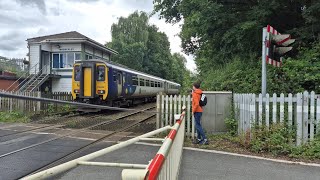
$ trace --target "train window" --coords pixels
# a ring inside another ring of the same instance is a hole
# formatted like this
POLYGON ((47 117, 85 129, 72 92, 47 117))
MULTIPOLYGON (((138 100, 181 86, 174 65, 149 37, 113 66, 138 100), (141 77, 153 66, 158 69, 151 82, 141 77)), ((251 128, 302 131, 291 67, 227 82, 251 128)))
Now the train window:
POLYGON ((140 79, 140 86, 145 86, 145 80, 141 78, 140 79))
POLYGON ((154 85, 154 81, 150 81, 151 87, 156 87, 154 85))
POLYGON ((150 81, 148 80, 146 80, 146 86, 150 86, 150 81))
POLYGON ((105 67, 103 66, 97 66, 97 81, 105 81, 105 67))
POLYGON ((121 80, 122 82, 121 74, 119 71, 117 75, 117 80, 118 84, 122 84, 122 83, 121 80))
POLYGON ((115 71, 113 74, 113 81, 116 82, 117 80, 117 73, 115 71))
POLYGON ((123 81, 121 82, 126 83, 126 73, 123 73, 123 77, 122 75, 123 79, 123 81))
POLYGON ((132 76, 132 85, 138 85, 138 80, 136 76, 132 76))
POLYGON ((80 81, 80 66, 78 65, 76 66, 74 66, 74 80, 76 81, 80 81))

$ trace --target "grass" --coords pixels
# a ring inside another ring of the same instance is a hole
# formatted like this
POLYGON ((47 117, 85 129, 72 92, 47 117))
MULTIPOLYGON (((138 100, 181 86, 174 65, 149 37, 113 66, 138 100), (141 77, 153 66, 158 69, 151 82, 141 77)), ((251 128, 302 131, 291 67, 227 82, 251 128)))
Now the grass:
MULTIPOLYGON (((208 135, 209 145, 204 145, 192 144, 192 140, 188 138, 185 139, 185 146, 203 149, 217 150, 222 151, 243 154, 249 155, 260 156, 270 158, 275 158, 293 161, 300 161, 307 162, 320 163, 320 138, 317 138, 313 141, 306 144, 302 146, 296 146, 292 144, 291 145, 285 144, 280 144, 276 146, 276 150, 273 143, 259 139, 261 143, 257 144, 257 140, 251 140, 251 142, 247 142, 245 136, 233 136, 228 133, 224 134, 212 135, 208 135), (264 144, 263 148, 261 148, 261 144, 264 144)), ((267 141, 269 139, 266 137, 267 141)))
POLYGON ((30 122, 30 120, 29 116, 23 113, 19 112, 0 112, 0 122, 8 122, 12 123, 16 122, 21 123, 25 123, 30 122))

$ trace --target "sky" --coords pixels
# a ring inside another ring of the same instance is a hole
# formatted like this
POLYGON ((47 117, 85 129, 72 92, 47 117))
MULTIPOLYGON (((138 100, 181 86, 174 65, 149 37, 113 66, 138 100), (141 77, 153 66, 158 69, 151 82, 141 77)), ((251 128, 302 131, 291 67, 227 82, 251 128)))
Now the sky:
MULTIPOLYGON (((153 9, 152 0, 0 0, 0 56, 11 58, 25 58, 28 51, 26 39, 41 36, 71 31, 77 31, 82 34, 103 44, 107 42, 111 41, 111 25, 117 22, 119 17, 125 17, 137 10, 151 13, 153 9)), ((184 54, 181 48, 181 40, 178 35, 181 29, 181 24, 174 25, 165 23, 165 20, 159 20, 158 16, 155 15, 150 18, 149 24, 155 24, 159 29, 159 31, 166 33, 170 42, 171 53, 178 52, 184 55, 187 60, 187 68, 194 72, 196 67, 192 57, 184 54)))

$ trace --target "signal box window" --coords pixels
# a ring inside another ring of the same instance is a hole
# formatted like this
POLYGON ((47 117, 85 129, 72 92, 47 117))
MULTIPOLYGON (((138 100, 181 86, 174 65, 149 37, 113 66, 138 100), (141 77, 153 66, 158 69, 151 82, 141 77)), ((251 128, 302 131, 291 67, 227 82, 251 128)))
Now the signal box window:
POLYGON ((80 66, 75 66, 74 69, 74 80, 76 81, 80 81, 80 66))
POLYGON ((153 86, 154 88, 154 81, 152 81, 150 83, 152 88, 153 86))
POLYGON ((146 80, 146 86, 150 86, 149 80, 146 80))
POLYGON ((97 81, 105 81, 105 67, 103 66, 97 66, 97 81))

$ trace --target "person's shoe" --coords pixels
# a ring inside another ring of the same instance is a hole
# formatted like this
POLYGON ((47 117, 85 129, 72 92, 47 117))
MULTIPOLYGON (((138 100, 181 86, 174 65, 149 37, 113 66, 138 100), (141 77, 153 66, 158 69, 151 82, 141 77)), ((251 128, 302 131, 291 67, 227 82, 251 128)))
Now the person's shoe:
POLYGON ((204 140, 199 143, 199 144, 204 145, 209 145, 209 143, 207 139, 204 139, 204 140))
POLYGON ((198 144, 203 140, 199 139, 195 139, 195 141, 194 139, 192 143, 194 144, 198 144))

